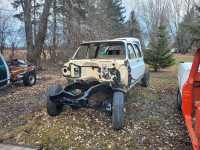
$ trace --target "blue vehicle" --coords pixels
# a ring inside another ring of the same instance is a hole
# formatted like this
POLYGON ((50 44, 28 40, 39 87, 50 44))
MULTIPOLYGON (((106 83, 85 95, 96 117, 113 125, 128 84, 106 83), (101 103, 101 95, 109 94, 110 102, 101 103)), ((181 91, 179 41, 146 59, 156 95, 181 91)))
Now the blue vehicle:
POLYGON ((0 86, 2 86, 10 83, 10 78, 9 69, 7 64, 2 55, 0 53, 0 86))

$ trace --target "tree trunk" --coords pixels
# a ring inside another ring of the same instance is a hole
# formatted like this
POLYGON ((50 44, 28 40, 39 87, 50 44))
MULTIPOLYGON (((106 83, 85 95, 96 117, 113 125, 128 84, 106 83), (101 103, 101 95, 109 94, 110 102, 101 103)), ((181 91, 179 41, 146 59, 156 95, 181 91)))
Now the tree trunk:
POLYGON ((46 54, 44 48, 42 50, 43 57, 45 62, 46 62, 46 54))
POLYGON ((26 34, 27 50, 27 60, 30 60, 28 61, 33 62, 32 55, 33 50, 34 48, 33 43, 32 30, 31 15, 31 4, 32 0, 25 0, 23 3, 21 0, 21 4, 22 6, 24 5, 23 9, 24 13, 25 30, 26 34))
POLYGON ((34 0, 34 13, 33 11, 34 19, 34 43, 35 45, 36 38, 36 34, 37 36, 36 31, 36 0, 34 0))
POLYGON ((37 37, 36 39, 34 51, 34 56, 33 54, 34 58, 33 57, 34 61, 34 65, 35 63, 37 67, 40 67, 41 55, 41 54, 43 47, 44 41, 46 36, 47 26, 48 19, 50 8, 51 5, 53 0, 45 0, 43 11, 40 19, 37 37))
POLYGON ((185 55, 185 52, 183 51, 181 51, 181 54, 185 55))
POLYGON ((14 58, 15 46, 16 45, 12 44, 12 49, 11 60, 15 59, 14 58))
POLYGON ((56 51, 56 32, 57 28, 56 13, 57 13, 56 10, 56 0, 54 0, 53 3, 53 15, 54 19, 53 26, 53 43, 52 56, 52 60, 55 65, 56 51))

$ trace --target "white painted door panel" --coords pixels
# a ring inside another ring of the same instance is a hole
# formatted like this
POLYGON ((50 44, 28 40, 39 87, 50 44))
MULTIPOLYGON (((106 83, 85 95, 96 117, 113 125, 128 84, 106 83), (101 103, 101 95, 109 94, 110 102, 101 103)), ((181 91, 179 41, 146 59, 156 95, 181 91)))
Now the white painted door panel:
POLYGON ((135 51, 132 44, 130 43, 129 42, 127 46, 128 50, 128 55, 129 53, 128 59, 130 66, 131 70, 131 74, 132 78, 131 83, 132 83, 136 82, 140 75, 139 71, 140 73, 139 67, 140 63, 139 65, 139 60, 137 59, 135 51))

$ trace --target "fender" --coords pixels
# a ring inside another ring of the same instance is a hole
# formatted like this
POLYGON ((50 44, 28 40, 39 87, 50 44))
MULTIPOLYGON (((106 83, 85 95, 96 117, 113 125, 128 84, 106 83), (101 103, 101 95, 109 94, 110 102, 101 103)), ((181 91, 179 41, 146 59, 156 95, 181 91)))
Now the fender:
POLYGON ((7 83, 8 85, 10 82, 10 75, 8 66, 5 60, 1 54, 0 52, 0 58, 2 59, 3 63, 4 67, 5 66, 7 74, 7 79, 6 77, 7 83))

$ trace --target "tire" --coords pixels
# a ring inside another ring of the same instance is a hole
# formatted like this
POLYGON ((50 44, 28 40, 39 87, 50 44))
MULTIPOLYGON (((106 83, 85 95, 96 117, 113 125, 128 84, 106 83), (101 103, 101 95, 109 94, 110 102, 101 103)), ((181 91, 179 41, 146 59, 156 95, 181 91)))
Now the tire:
POLYGON ((53 86, 50 90, 47 97, 46 104, 47 111, 49 116, 55 116, 59 115, 62 110, 63 106, 63 105, 55 103, 52 103, 52 102, 49 97, 49 95, 53 95, 58 93, 61 92, 62 88, 61 86, 53 86))
POLYGON ((36 75, 34 71, 28 71, 24 74, 23 81, 23 82, 25 86, 33 86, 36 82, 36 75))
POLYGON ((182 99, 181 94, 179 89, 178 87, 177 94, 177 110, 179 111, 183 110, 181 109, 182 105, 182 99))
POLYGON ((144 74, 143 78, 141 79, 142 83, 143 88, 144 87, 148 87, 149 86, 149 82, 150 76, 148 69, 144 74))
POLYGON ((121 92, 115 92, 113 96, 113 100, 112 115, 112 127, 117 130, 119 130, 123 128, 124 124, 124 94, 121 92))

